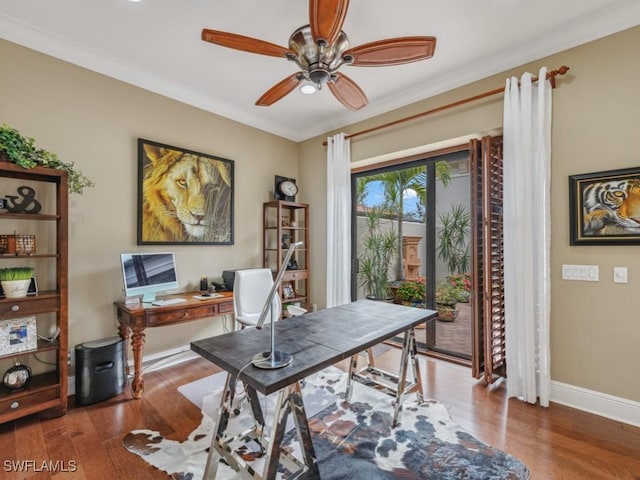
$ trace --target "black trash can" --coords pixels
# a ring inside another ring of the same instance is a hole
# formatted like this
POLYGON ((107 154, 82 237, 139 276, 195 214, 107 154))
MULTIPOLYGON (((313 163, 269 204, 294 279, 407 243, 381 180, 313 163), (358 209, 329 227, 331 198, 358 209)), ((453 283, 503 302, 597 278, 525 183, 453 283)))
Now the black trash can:
POLYGON ((76 392, 76 405, 83 406, 102 401, 122 393, 126 385, 125 364, 125 343, 121 337, 112 337, 104 339, 86 342, 75 346, 76 372, 75 380, 76 392))

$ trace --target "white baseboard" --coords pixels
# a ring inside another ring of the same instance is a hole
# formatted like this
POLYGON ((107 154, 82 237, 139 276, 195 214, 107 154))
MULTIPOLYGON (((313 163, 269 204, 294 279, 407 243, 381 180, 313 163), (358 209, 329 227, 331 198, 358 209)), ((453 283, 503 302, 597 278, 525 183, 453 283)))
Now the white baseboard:
POLYGON ((619 397, 614 396, 555 381, 551 381, 551 401, 584 411, 605 417, 638 427, 640 427, 640 402, 636 402, 619 397))

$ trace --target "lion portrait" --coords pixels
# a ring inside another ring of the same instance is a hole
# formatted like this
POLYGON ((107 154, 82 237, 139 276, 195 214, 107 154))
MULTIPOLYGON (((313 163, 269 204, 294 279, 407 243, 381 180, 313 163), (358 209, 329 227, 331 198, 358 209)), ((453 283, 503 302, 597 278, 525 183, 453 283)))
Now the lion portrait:
POLYGON ((232 174, 230 162, 164 147, 141 141, 146 162, 142 165, 142 192, 141 205, 142 219, 139 232, 140 240, 146 243, 232 243, 231 217, 232 213, 232 174))

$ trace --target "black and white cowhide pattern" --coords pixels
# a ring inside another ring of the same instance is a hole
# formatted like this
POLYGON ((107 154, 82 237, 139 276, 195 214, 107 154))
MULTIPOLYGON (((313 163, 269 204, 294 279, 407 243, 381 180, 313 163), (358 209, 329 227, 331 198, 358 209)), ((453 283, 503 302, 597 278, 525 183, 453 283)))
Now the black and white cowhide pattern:
MULTIPOLYGON (((344 401, 346 375, 338 369, 332 368, 310 377, 302 384, 305 409, 317 412, 309 420, 322 479, 327 480, 427 479, 436 480, 527 480, 530 475, 525 465, 515 458, 476 439, 453 422, 442 404, 436 401, 428 400, 418 404, 414 394, 405 400, 400 426, 391 428, 393 411, 391 398, 371 388, 355 383, 351 402, 344 401)), ((124 439, 125 447, 159 469, 166 471, 172 479, 194 480, 202 478, 213 426, 213 419, 204 413, 202 423, 182 442, 164 438, 161 433, 148 430, 131 431, 124 439)), ((215 412, 220 394, 218 390, 204 399, 203 411, 215 412)), ((246 408, 239 416, 232 419, 238 432, 242 431, 250 421, 246 408)), ((218 478, 228 480, 238 477, 228 466, 221 464, 218 470, 218 478)), ((295 453, 300 450, 294 435, 290 435, 285 439, 289 449, 295 453)), ((267 413, 271 404, 268 398, 265 402, 267 413)), ((279 477, 286 480, 286 471, 279 477)))

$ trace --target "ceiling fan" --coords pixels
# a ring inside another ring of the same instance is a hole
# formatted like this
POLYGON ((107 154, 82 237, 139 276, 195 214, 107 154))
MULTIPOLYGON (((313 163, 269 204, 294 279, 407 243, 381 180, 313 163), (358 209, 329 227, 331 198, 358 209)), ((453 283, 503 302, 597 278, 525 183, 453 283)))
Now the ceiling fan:
POLYGON ((237 34, 207 29, 203 29, 201 38, 205 41, 230 48, 263 55, 285 58, 297 64, 301 71, 287 77, 266 91, 255 103, 259 106, 269 106, 281 99, 303 82, 309 82, 319 89, 326 83, 333 94, 343 105, 352 110, 359 110, 368 104, 367 97, 359 86, 347 76, 338 71, 343 65, 360 66, 389 66, 413 62, 433 57, 437 38, 429 36, 416 36, 385 39, 350 48, 348 37, 342 30, 349 3, 349 0, 309 0, 309 24, 298 28, 289 38, 289 48, 279 46, 269 42, 237 34))

